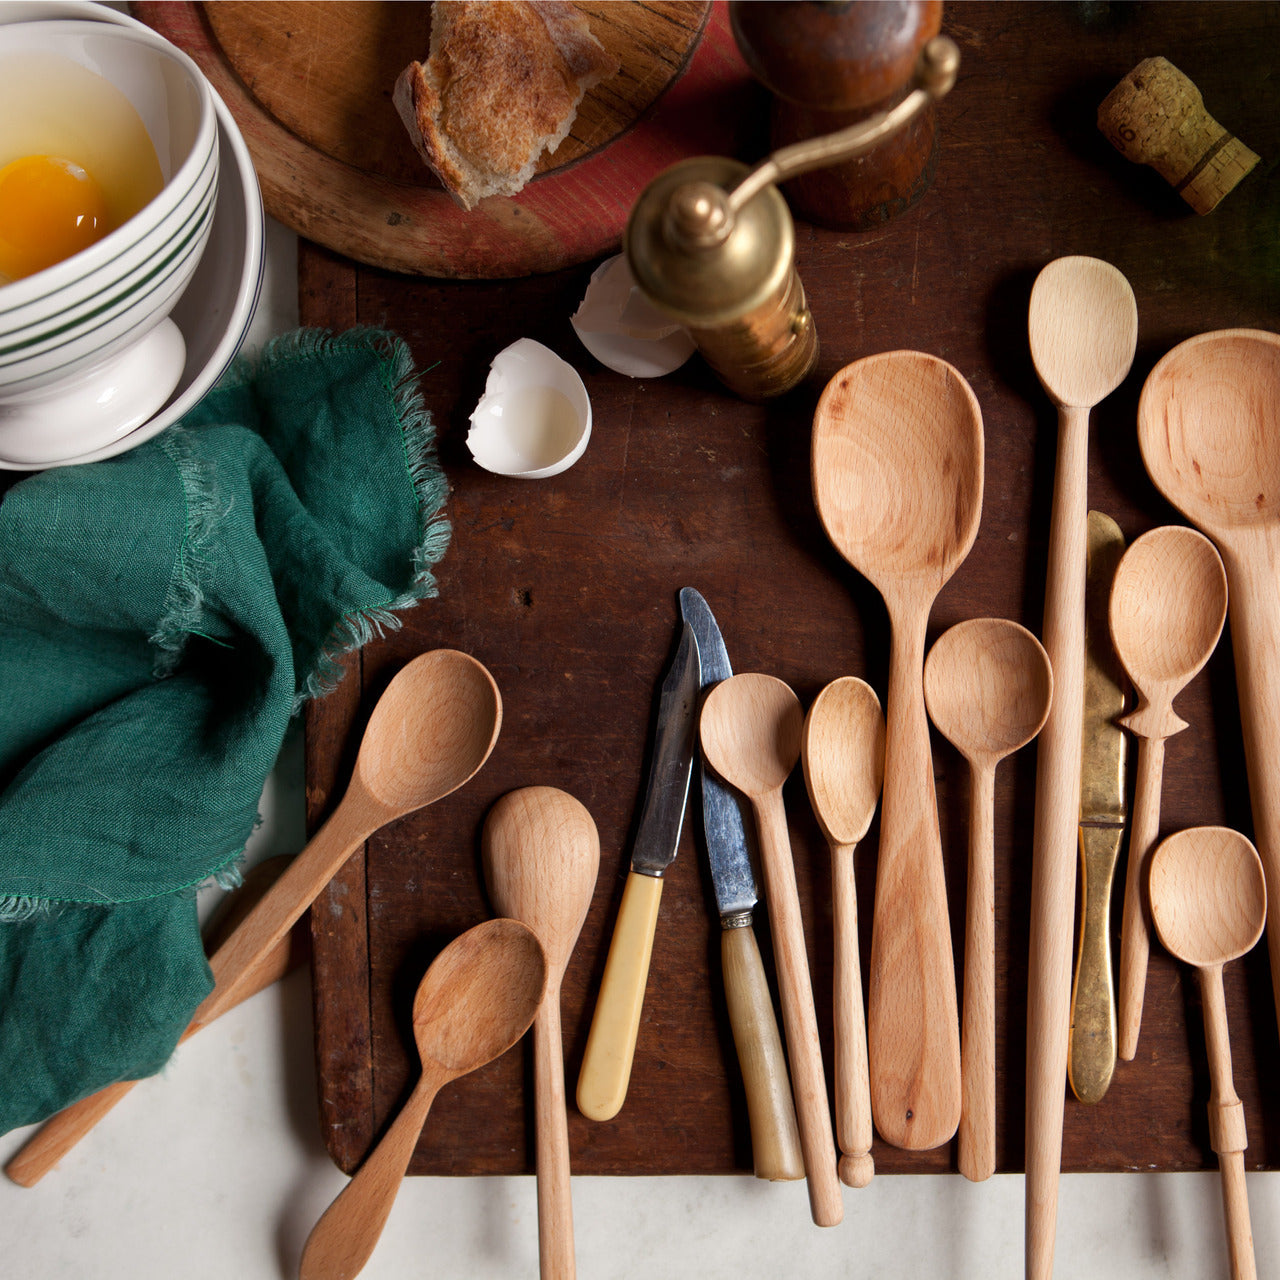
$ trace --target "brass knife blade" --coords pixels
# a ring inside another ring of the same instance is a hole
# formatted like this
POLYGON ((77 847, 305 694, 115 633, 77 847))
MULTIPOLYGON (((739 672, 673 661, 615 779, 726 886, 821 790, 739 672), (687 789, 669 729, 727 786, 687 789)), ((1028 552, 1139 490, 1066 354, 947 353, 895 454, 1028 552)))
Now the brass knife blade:
POLYGON ((1109 637, 1108 603, 1116 568, 1125 549, 1123 534, 1113 519, 1098 511, 1088 512, 1088 562, 1086 596, 1086 646, 1079 839, 1081 862, 1078 953, 1073 987, 1068 1065, 1071 1088, 1082 1102, 1093 1104, 1103 1097, 1111 1081, 1117 1057, 1117 1016, 1111 940, 1112 889, 1125 827, 1125 736, 1118 723, 1126 704, 1126 679, 1109 637))

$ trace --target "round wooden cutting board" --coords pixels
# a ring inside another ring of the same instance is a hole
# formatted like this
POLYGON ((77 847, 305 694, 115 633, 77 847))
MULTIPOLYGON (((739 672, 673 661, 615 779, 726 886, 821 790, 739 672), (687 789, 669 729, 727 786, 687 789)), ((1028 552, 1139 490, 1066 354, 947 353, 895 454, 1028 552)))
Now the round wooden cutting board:
POLYGON ((731 37, 724 0, 579 3, 598 39, 618 58, 622 70, 585 95, 569 137, 541 163, 537 177, 513 198, 490 197, 468 213, 457 206, 418 157, 391 101, 394 82, 407 62, 427 58, 431 9, 428 3, 251 2, 175 3, 134 3, 135 14, 191 55, 233 112, 252 153, 268 213, 304 236, 364 263, 410 274, 464 278, 500 278, 542 273, 614 252, 634 201, 647 182, 672 163, 693 154, 739 154, 758 93, 731 37))

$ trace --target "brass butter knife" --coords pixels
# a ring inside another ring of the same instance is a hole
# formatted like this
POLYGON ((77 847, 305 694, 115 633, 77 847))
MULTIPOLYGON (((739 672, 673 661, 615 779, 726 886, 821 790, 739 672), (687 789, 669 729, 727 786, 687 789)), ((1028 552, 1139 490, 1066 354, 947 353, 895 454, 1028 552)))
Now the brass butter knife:
POLYGON ((1079 933, 1077 959, 1072 996, 1068 1072, 1072 1089, 1081 1102, 1092 1104, 1102 1099, 1111 1081, 1117 1057, 1117 1016, 1111 940, 1111 905, 1115 871, 1125 829, 1125 737, 1117 721, 1125 709, 1124 674, 1109 636, 1108 607, 1112 583, 1125 544, 1119 525, 1100 511, 1088 512, 1088 558, 1086 600, 1086 640, 1079 846, 1081 859, 1079 933))

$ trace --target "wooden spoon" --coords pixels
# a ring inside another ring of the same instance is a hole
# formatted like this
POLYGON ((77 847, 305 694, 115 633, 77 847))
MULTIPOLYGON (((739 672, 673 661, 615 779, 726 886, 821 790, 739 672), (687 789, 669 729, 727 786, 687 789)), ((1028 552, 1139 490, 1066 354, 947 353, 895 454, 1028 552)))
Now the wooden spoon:
POLYGON ((566 792, 542 785, 510 792, 499 800, 486 819, 482 836, 485 876, 493 906, 501 915, 522 921, 539 937, 547 957, 547 993, 534 1025, 536 1101, 535 1107, 540 1273, 544 1280, 570 1280, 576 1273, 560 1010, 561 983, 591 902, 597 879, 600 851, 597 829, 586 808, 566 792))
MULTIPOLYGON (((439 800, 468 781, 487 759, 497 739, 502 717, 501 698, 490 673, 474 657, 442 648, 419 656, 398 672, 377 703, 369 720, 346 795, 323 826, 211 959, 215 988, 199 1007, 182 1037, 183 1041, 252 991, 256 967, 276 948, 309 905, 359 845, 384 824, 439 800)), ((10 1179, 28 1186, 40 1180, 134 1085, 127 1080, 90 1095, 53 1116, 24 1146, 5 1168, 10 1179)))
POLYGON ((983 490, 983 434, 980 408, 968 384, 951 365, 921 352, 897 351, 858 360, 833 377, 818 402, 813 428, 812 481, 817 511, 835 548, 882 593, 891 622, 885 774, 873 923, 867 1026, 873 1114, 878 1131, 895 1147, 935 1148, 955 1134, 961 1107, 959 1026, 949 918, 922 678, 926 628, 933 599, 967 554, 977 533, 983 490))
POLYGON ((803 723, 801 758, 811 804, 831 850, 834 943, 833 1003, 836 1134, 842 1154, 838 1167, 842 1182, 856 1188, 866 1187, 875 1173, 871 1151, 873 1136, 865 1021, 859 952, 854 851, 870 826, 883 784, 885 725, 879 702, 870 686, 855 677, 842 677, 826 685, 812 704, 803 723))
MULTIPOLYGON (((1255 837, 1266 875, 1272 912, 1280 898, 1280 694, 1280 596, 1276 590, 1276 566, 1280 561, 1280 334, 1236 329, 1203 334, 1179 344, 1157 364, 1145 384, 1138 407, 1138 437, 1146 469, 1161 492, 1214 542, 1223 559, 1229 585, 1229 613, 1255 837)), ((1273 916, 1268 936, 1274 997, 1280 1017, 1280 923, 1273 916)))
POLYGON ((1138 758, 1121 936, 1118 1004, 1119 1056, 1127 1061, 1135 1057, 1143 1007, 1149 948, 1148 907, 1144 900, 1148 860, 1158 834, 1165 739, 1187 727, 1173 709, 1173 700, 1207 662, 1218 642, 1227 612, 1227 581, 1222 562, 1212 543, 1197 531, 1177 525, 1153 529, 1136 540, 1120 561, 1112 589, 1109 614, 1112 642, 1140 699, 1137 709, 1119 721, 1138 737, 1138 758))
POLYGON ((1267 895, 1263 870, 1256 848, 1240 833, 1224 827, 1200 827, 1178 832, 1161 843, 1150 859, 1149 893, 1153 919, 1161 941, 1174 956, 1198 969, 1212 1089, 1208 1105, 1211 1144, 1219 1159, 1232 1280, 1252 1280, 1256 1273, 1243 1158, 1248 1139, 1242 1105, 1234 1090, 1222 966, 1251 950, 1260 937, 1266 919, 1267 895))
POLYGON ((363 1268, 376 1246, 435 1096, 444 1085, 498 1057, 518 1041, 532 1025, 547 988, 548 970, 544 951, 535 934, 522 923, 507 919, 494 919, 473 927, 450 943, 434 960, 418 986, 413 1008, 414 1035, 423 1067, 418 1083, 380 1142, 313 1228, 301 1255, 300 1280, 349 1280, 363 1268))
POLYGON ((835 1226, 842 1220, 843 1208, 829 1104, 793 862, 781 788, 799 760, 804 715, 797 697, 785 683, 765 674, 736 675, 713 688, 701 712, 700 729, 704 757, 711 767, 750 801, 759 832, 759 845, 797 1118, 813 1220, 820 1226, 835 1226))
POLYGON ((1087 553, 1088 420, 1091 409, 1119 387, 1131 367, 1136 346, 1137 314, 1133 291, 1121 273, 1106 262, 1086 257, 1064 257, 1048 264, 1037 277, 1030 300, 1029 338, 1037 376, 1058 410, 1058 438, 1047 569, 1043 639, 1054 673, 1054 701, 1038 743, 1028 978, 1026 1157, 1026 1259, 1028 1280, 1046 1280, 1052 1273, 1070 1023, 1072 952, 1079 812, 1085 657, 1085 608, 1087 553))
POLYGON ((964 1176, 976 1182, 990 1177, 995 1169, 994 795, 995 770, 1000 760, 1029 743, 1043 727, 1052 701, 1053 676, 1046 652, 1030 632, 1010 620, 983 618, 962 622, 945 631, 932 648, 924 666, 924 691, 928 712, 935 725, 968 762, 970 770, 969 844, 962 1036, 963 1105, 959 1129, 958 1166, 964 1176))

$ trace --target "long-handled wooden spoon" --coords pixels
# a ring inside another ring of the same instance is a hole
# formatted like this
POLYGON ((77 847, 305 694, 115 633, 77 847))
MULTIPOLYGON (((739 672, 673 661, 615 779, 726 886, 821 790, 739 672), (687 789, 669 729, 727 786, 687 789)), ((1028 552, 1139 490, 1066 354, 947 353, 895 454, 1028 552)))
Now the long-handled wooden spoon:
POLYGON ((1072 950, 1080 792, 1086 614, 1088 423, 1091 409, 1118 388, 1130 370, 1136 346, 1137 314, 1133 290, 1115 266, 1091 257, 1065 257, 1050 263, 1038 275, 1030 300, 1029 333, 1032 358, 1041 384, 1058 410, 1058 433, 1042 638, 1054 672, 1054 702, 1038 743, 1029 951, 1026 1131, 1026 1268, 1028 1280, 1046 1280, 1052 1274, 1070 1024, 1072 950))
POLYGON ((1167 499, 1213 540, 1222 557, 1229 584, 1229 614, 1255 837, 1266 874, 1272 917, 1268 937, 1274 999, 1280 1012, 1280 921, 1274 917, 1280 897, 1280 650, 1280 594, 1276 589, 1276 567, 1280 562, 1280 334, 1237 329, 1207 333, 1180 343, 1155 366, 1144 387, 1138 409, 1138 439, 1148 474, 1167 499))
POLYGON ((802 920, 781 789, 799 759, 804 715, 797 697, 785 683, 765 674, 737 675, 717 685, 705 699, 699 728, 704 755, 711 767, 750 801, 759 832, 759 845, 796 1111, 813 1220, 820 1226, 836 1226, 843 1217, 843 1203, 802 920))
POLYGON ((867 1025, 873 1115, 879 1134, 894 1146, 917 1149, 936 1147, 953 1137, 961 1111, 960 1042, 952 945, 922 675, 928 618, 934 597, 970 551, 980 520, 983 486, 983 436, 981 410, 971 388, 955 368, 928 354, 901 350, 858 360, 835 375, 819 399, 812 432, 812 481, 816 509, 834 546, 883 595, 891 623, 884 787, 873 921, 867 1025))
POLYGON ((389 1129, 309 1234, 301 1259, 300 1280, 349 1280, 361 1270, 373 1252, 392 1207, 433 1100, 444 1085, 498 1057, 521 1038, 533 1022, 546 991, 548 975, 545 953, 534 932, 518 921, 497 918, 474 927, 456 938, 435 958, 418 987, 413 1008, 414 1035, 423 1066, 419 1081, 389 1129))
POLYGON ((1266 919, 1267 895, 1262 865, 1254 846, 1240 833, 1224 827, 1199 827, 1179 832, 1162 842, 1150 859, 1149 888, 1152 916, 1161 941, 1174 956, 1196 968, 1200 986, 1211 1077, 1211 1092, 1208 1105, 1211 1146, 1218 1155, 1232 1280, 1253 1280, 1256 1272, 1243 1160, 1247 1137, 1243 1107, 1234 1090, 1222 972, 1224 964, 1248 952, 1258 941, 1266 919))
POLYGON ((855 677, 843 677, 829 683, 817 696, 804 719, 800 758, 813 810, 830 847, 833 903, 833 1006, 836 1133, 840 1149, 839 1171, 842 1182, 856 1188, 866 1187, 875 1173, 871 1149, 873 1137, 864 1007, 859 953, 854 851, 870 826, 883 782, 885 725, 879 702, 870 686, 855 677))
POLYGON ((483 862, 490 896, 497 913, 524 922, 539 938, 546 954, 548 974, 546 996, 534 1024, 536 1103, 535 1110, 540 1269, 543 1280, 571 1280, 576 1273, 560 1010, 561 983, 592 899, 598 873, 600 850, 597 829, 586 808, 570 794, 552 787, 538 786, 512 791, 500 799, 486 818, 482 836, 483 862))
MULTIPOLYGON (((487 759, 497 739, 502 717, 500 694, 489 672, 474 657, 442 648, 419 656, 397 673, 375 706, 364 735, 351 781, 337 809, 210 961, 216 987, 199 1007, 183 1036, 184 1040, 251 992, 256 967, 282 940, 309 905, 360 844, 386 823, 435 802, 467 782, 487 759)), ((50 1119, 5 1167, 9 1178, 28 1187, 44 1176, 136 1083, 128 1080, 88 1096, 50 1119)))
POLYGON ((1218 643, 1227 612, 1227 581, 1222 562, 1212 543, 1195 529, 1169 525, 1150 531, 1136 540, 1120 561, 1112 588, 1109 613, 1112 642, 1140 699, 1137 709, 1119 721, 1138 737, 1138 760, 1122 922, 1118 996, 1119 1056, 1127 1061, 1135 1057, 1143 1008, 1149 948, 1148 909, 1145 899, 1148 860, 1158 834, 1165 740, 1187 727, 1173 709, 1173 699, 1203 667, 1218 643))
POLYGON ((1053 676, 1045 650, 1030 632, 1010 620, 985 618, 963 621, 944 632, 931 649, 924 667, 924 692, 929 715, 941 733, 957 748, 970 767, 969 844, 962 1035, 963 1106, 959 1128, 958 1167, 972 1181, 983 1181, 995 1172, 995 1109, 994 788, 996 767, 1003 758, 1029 743, 1043 727, 1053 696, 1053 676))

